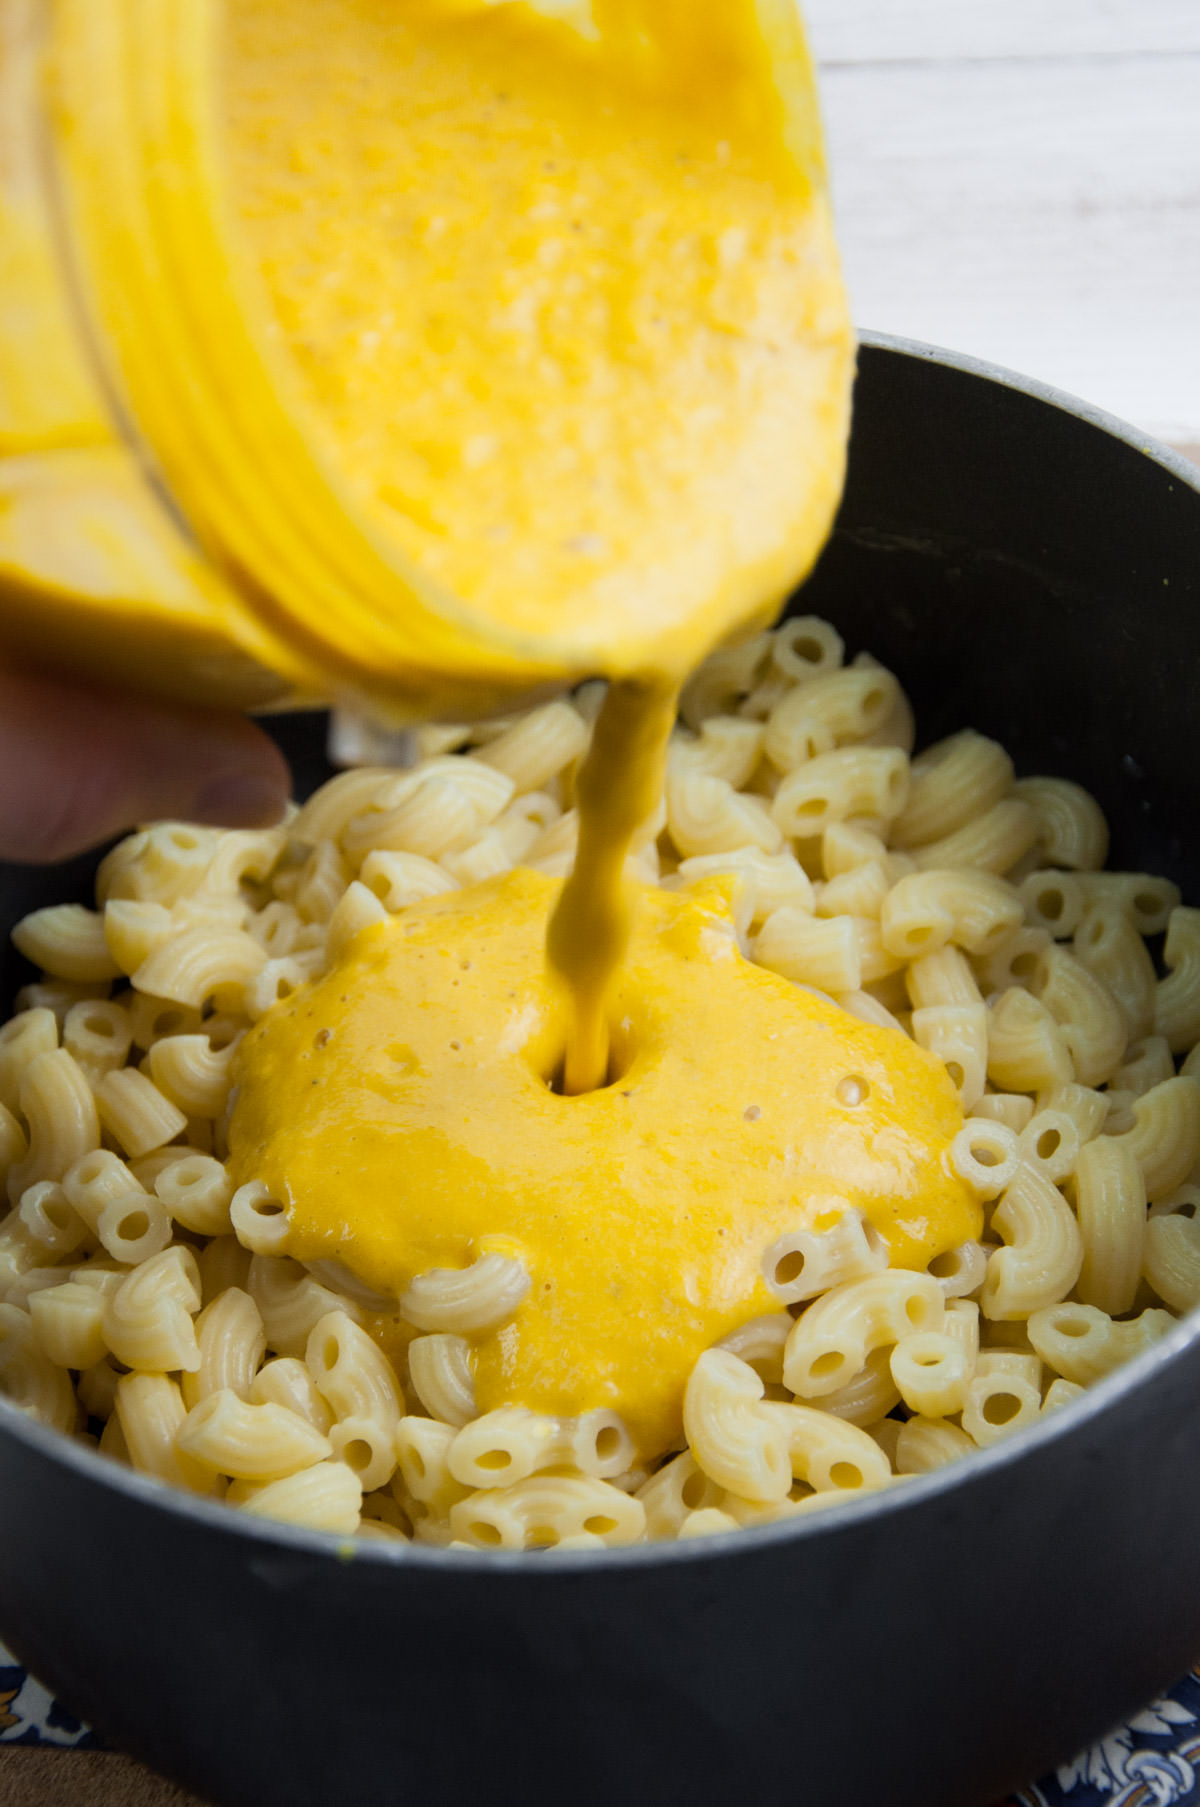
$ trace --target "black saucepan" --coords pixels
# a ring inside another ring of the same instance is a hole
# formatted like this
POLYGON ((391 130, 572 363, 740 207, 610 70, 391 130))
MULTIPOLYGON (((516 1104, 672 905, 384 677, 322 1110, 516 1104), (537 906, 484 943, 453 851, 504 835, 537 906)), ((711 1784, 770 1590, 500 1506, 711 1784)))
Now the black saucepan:
MULTIPOLYGON (((975 1460, 830 1514, 715 1542, 546 1558, 338 1544, 334 1539, 259 1525, 123 1472, 0 1407, 0 1634, 69 1705, 111 1739, 225 1807, 333 1807, 334 1803, 527 1804, 614 1801, 637 1807, 979 1807, 1064 1758, 1178 1675, 1200 1649, 1200 1333, 1193 1321, 1067 1412, 975 1460)), ((1101 797, 1113 825, 1115 862, 1172 875, 1200 899, 1199 772, 1194 727, 1200 656, 1200 482, 1188 465, 1093 410, 974 361, 873 337, 863 350, 849 482, 835 537, 800 602, 895 668, 911 692, 925 741, 969 723, 1006 741, 1022 770, 1077 777, 1101 797)), ((41 902, 83 892, 85 869, 0 872, 2 926, 41 902)), ((303 785, 321 777, 320 723, 301 717, 283 727, 303 785)))

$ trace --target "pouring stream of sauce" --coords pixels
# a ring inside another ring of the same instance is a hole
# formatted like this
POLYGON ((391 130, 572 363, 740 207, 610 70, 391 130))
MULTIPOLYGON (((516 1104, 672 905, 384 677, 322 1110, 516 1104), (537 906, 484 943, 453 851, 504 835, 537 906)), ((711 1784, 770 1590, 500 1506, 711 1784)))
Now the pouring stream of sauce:
POLYGON ((548 961, 566 982, 572 1003, 561 1083, 562 1092, 572 1096, 604 1086, 609 1073, 610 1035, 608 1012, 612 984, 629 942, 634 906, 623 869, 635 833, 653 812, 662 794, 666 749, 677 711, 678 689, 664 679, 657 683, 628 681, 612 685, 596 723, 592 744, 578 777, 579 836, 575 862, 550 921, 547 939, 548 961))

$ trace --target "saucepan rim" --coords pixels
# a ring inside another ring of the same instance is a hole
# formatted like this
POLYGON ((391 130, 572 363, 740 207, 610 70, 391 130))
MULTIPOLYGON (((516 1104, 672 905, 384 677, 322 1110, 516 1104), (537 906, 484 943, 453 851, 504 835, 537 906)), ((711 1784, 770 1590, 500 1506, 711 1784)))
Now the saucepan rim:
MULTIPOLYGON (((1200 1337, 1200 1311, 1193 1311, 1163 1338, 1051 1416, 967 1458, 878 1491, 853 1495, 812 1513, 700 1539, 567 1552, 450 1549, 413 1542, 362 1540, 251 1517, 111 1461, 86 1445, 31 1419, 0 1397, 0 1452, 10 1436, 63 1468, 112 1489, 113 1494, 190 1522, 198 1530, 218 1531, 261 1547, 322 1559, 344 1570, 348 1563, 458 1575, 521 1577, 532 1584, 551 1585, 559 1578, 675 1564, 708 1565, 824 1537, 848 1524, 904 1515, 940 1498, 989 1484, 991 1477, 1050 1443, 1079 1434, 1121 1400, 1152 1386, 1200 1337)), ((1051 385, 975 356, 876 331, 860 331, 860 346, 931 363, 1014 390, 1077 419, 1160 464, 1186 487, 1200 493, 1200 469, 1174 450, 1104 410, 1051 385)))
POLYGON ((961 352, 915 339, 861 327, 858 331, 859 346, 933 364, 988 381, 1044 403, 1129 446, 1134 451, 1165 467, 1188 488, 1200 492, 1200 465, 1177 450, 1108 411, 1064 389, 973 354, 961 352))
POLYGON ((927 1474, 908 1477, 877 1491, 850 1493, 829 1506, 767 1525, 745 1527, 699 1539, 653 1542, 584 1551, 453 1549, 414 1542, 365 1540, 289 1525, 240 1513, 218 1501, 207 1500, 115 1462, 73 1438, 30 1418, 0 1397, 0 1463, 5 1438, 11 1436, 56 1463, 131 1499, 192 1521, 196 1528, 222 1531, 274 1549, 325 1560, 344 1570, 348 1562, 458 1573, 536 1576, 541 1580, 595 1570, 609 1577, 615 1568, 655 1567, 662 1563, 703 1563, 819 1537, 831 1529, 844 1530, 851 1513, 858 1522, 919 1510, 925 1502, 988 1483, 989 1477, 1054 1441, 1072 1436, 1123 1399, 1155 1384, 1200 1338, 1200 1311, 1193 1310, 1162 1339, 1090 1387, 1079 1398, 1022 1431, 927 1474))

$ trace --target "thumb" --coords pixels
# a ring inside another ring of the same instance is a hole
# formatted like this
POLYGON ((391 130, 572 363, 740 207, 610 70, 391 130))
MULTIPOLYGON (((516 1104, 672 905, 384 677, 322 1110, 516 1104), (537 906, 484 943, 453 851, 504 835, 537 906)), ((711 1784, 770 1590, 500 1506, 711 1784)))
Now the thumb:
POLYGON ((289 774, 284 758, 266 734, 242 716, 166 703, 33 673, 0 668, 0 858, 31 863, 57 862, 143 821, 175 817, 231 827, 265 826, 280 820, 289 794, 289 774))

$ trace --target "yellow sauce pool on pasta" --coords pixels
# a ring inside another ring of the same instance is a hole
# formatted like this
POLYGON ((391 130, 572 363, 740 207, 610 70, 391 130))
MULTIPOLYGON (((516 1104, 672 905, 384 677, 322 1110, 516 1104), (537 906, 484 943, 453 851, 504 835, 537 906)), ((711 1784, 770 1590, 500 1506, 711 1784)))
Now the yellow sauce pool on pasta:
POLYGON ((859 1207, 887 1242, 893 1264, 915 1268, 980 1232, 980 1205, 949 1165, 948 1145, 963 1119, 943 1065, 897 1032, 868 1025, 741 957, 729 917, 729 881, 714 881, 692 896, 642 888, 632 939, 613 992, 615 1082, 579 1098, 557 1095, 548 1082, 562 1058, 567 1017, 562 989, 547 975, 541 952, 557 883, 520 869, 504 878, 411 908, 392 922, 363 930, 325 978, 274 1008, 246 1040, 231 1145, 236 1179, 262 1178, 290 1213, 292 1251, 303 1260, 338 1258, 380 1292, 398 1297, 417 1274, 496 1251, 520 1258, 532 1285, 510 1324, 477 1340, 476 1397, 481 1412, 509 1402, 563 1414, 604 1406, 620 1411, 644 1454, 660 1453, 678 1432, 684 1385, 699 1353, 751 1316, 778 1308, 760 1273, 763 1250, 787 1230, 828 1227, 847 1207, 859 1207))

